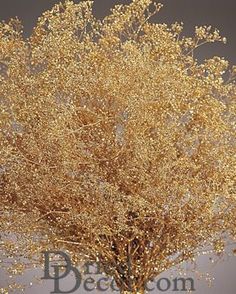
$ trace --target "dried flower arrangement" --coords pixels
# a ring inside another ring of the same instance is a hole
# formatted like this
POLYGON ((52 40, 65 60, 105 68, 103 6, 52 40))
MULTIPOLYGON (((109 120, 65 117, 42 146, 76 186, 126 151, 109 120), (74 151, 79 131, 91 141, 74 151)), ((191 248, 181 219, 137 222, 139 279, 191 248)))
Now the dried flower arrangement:
POLYGON ((235 151, 235 103, 236 91, 235 82, 236 70, 223 58, 215 57, 199 64, 194 55, 195 49, 208 42, 225 41, 216 30, 206 26, 196 28, 195 35, 191 38, 182 36, 183 25, 177 23, 170 25, 152 23, 150 18, 160 10, 161 5, 151 0, 135 0, 129 5, 117 5, 104 20, 97 20, 92 13, 92 1, 83 1, 77 4, 67 0, 43 14, 30 37, 26 41, 22 36, 22 25, 17 19, 0 24, 0 220, 0 232, 14 232, 18 242, 2 241, 3 248, 12 254, 24 253, 27 258, 32 259, 43 249, 65 247, 77 259, 99 261, 107 274, 113 276, 120 290, 132 293, 143 293, 145 283, 162 272, 184 261, 193 259, 204 246, 210 245, 218 253, 223 252, 229 236, 236 237, 235 151))

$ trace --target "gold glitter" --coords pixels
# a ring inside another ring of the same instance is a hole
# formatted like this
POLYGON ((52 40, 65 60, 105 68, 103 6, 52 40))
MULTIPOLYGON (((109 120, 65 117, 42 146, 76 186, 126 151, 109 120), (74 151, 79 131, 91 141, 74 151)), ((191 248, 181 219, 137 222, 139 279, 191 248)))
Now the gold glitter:
MULTIPOLYGON (((29 39, 23 40, 21 23, 17 19, 0 25, 0 232, 11 233, 2 237, 1 244, 6 257, 20 258, 22 252, 34 265, 41 262, 40 251, 52 248, 64 249, 71 254, 75 262, 82 260, 100 261, 106 274, 113 276, 119 288, 127 292, 131 286, 132 293, 143 292, 145 283, 169 268, 204 253, 201 249, 208 245, 219 254, 228 246, 224 236, 236 237, 235 148, 236 89, 235 85, 236 67, 229 68, 229 64, 224 58, 214 57, 200 64, 195 58, 195 49, 208 42, 227 42, 218 31, 206 26, 195 28, 195 37, 182 37, 183 23, 170 25, 151 23, 150 18, 160 10, 161 5, 150 0, 135 0, 129 5, 117 5, 105 19, 99 21, 92 15, 92 1, 82 1, 78 4, 66 1, 43 14, 29 39)), ((23 264, 12 267, 12 274, 22 272, 23 264)))

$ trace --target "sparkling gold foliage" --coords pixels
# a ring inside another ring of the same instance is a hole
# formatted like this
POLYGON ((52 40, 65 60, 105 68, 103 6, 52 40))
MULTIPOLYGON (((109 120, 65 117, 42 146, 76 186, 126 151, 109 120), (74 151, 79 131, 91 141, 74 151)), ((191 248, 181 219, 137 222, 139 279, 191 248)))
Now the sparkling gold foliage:
POLYGON ((191 38, 182 36, 183 25, 176 23, 171 26, 151 22, 151 18, 162 6, 150 0, 134 0, 129 6, 117 5, 104 20, 98 20, 92 15, 92 1, 83 1, 78 4, 68 1, 43 14, 29 39, 23 39, 21 23, 17 19, 0 25, 0 184, 1 216, 0 231, 14 233, 18 240, 14 249, 11 242, 4 239, 2 244, 7 252, 22 253, 32 260, 38 252, 50 247, 65 248, 78 258, 96 260, 102 264, 106 273, 114 277, 119 287, 124 290, 141 291, 147 281, 174 265, 193 258, 201 247, 209 245, 218 253, 224 251, 227 236, 236 237, 235 150, 235 104, 236 90, 234 81, 236 74, 235 66, 231 70, 225 58, 215 57, 200 64, 195 57, 195 49, 206 42, 225 41, 218 32, 210 27, 196 27, 196 34, 191 38))

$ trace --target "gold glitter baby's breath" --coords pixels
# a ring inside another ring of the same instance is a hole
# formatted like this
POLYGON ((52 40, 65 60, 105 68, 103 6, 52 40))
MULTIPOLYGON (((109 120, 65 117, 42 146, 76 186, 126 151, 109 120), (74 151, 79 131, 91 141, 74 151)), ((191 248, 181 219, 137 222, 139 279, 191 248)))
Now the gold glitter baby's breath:
MULTIPOLYGON (((76 261, 89 259, 99 261, 108 275, 113 276, 120 289, 127 291, 131 288, 134 293, 142 291, 145 283, 167 269, 199 254, 201 247, 209 245, 219 254, 225 250, 227 236, 236 237, 235 150, 235 105, 236 89, 234 81, 236 74, 235 66, 231 70, 225 58, 214 57, 199 65, 194 56, 195 49, 208 42, 226 41, 218 32, 210 27, 196 27, 196 34, 192 38, 182 36, 183 25, 176 23, 171 26, 149 22, 151 18, 162 6, 150 0, 134 0, 129 6, 117 5, 106 18, 101 21, 92 16, 92 1, 82 1, 78 4, 66 1, 43 14, 29 39, 23 40, 21 23, 16 19, 0 25, 0 197, 2 244, 6 256, 21 257, 21 253, 34 264, 41 251, 50 248, 63 248, 69 250, 76 261)), ((21 263, 16 271, 23 271, 21 263)))

